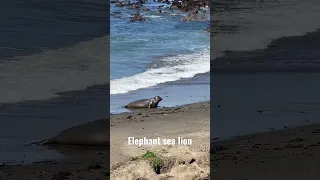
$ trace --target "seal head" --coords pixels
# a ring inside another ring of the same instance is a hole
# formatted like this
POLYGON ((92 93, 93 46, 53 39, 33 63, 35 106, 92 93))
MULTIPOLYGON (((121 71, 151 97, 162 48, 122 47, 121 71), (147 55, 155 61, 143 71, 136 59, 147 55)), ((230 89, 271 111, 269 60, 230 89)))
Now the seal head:
POLYGON ((150 101, 148 108, 156 108, 157 107, 159 103, 162 99, 160 96, 155 96, 157 97, 152 98, 150 101))

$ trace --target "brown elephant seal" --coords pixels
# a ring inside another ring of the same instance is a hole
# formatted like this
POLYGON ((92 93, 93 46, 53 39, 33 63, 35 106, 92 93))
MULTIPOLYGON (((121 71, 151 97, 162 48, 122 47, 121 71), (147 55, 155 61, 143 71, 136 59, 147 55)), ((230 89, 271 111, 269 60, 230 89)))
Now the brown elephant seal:
POLYGON ((132 102, 125 106, 123 107, 128 108, 155 108, 157 107, 159 103, 162 99, 160 96, 156 96, 156 97, 149 99, 143 99, 135 101, 132 102))
POLYGON ((110 145, 110 141, 109 124, 109 120, 107 119, 101 119, 103 120, 98 120, 91 122, 79 125, 65 130, 59 133, 56 137, 29 144, 30 145, 73 145, 94 146, 108 146, 110 145))

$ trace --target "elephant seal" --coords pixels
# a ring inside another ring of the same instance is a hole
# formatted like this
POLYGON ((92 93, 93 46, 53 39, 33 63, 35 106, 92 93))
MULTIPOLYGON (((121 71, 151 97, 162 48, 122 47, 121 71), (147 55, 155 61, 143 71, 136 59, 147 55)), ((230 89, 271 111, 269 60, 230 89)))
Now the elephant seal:
POLYGON ((29 144, 30 145, 72 145, 93 146, 110 146, 109 119, 100 119, 102 120, 98 120, 91 122, 79 125, 65 130, 59 133, 56 137, 49 139, 47 139, 29 144))
POLYGON ((162 99, 160 96, 156 96, 156 97, 149 99, 143 99, 135 101, 132 102, 125 106, 123 107, 128 108, 155 108, 157 107, 159 103, 162 99))

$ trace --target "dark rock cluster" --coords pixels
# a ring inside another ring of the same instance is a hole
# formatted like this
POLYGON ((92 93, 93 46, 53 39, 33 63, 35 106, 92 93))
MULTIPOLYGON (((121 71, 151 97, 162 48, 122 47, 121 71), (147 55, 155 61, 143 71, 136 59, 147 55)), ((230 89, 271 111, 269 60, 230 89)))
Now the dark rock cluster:
MULTIPOLYGON (((207 19, 206 15, 207 11, 203 9, 200 8, 203 7, 210 7, 210 3, 209 0, 174 0, 171 2, 168 0, 153 0, 155 1, 170 5, 169 10, 174 11, 174 10, 179 11, 182 13, 187 13, 186 17, 181 18, 181 21, 189 22, 192 21, 204 21, 207 19)), ((143 7, 143 4, 147 3, 146 0, 138 0, 134 1, 126 0, 112 0, 111 3, 115 4, 116 7, 126 7, 130 9, 134 9, 138 11, 130 21, 130 22, 145 21, 145 17, 144 17, 138 12, 145 11, 150 11, 150 9, 145 7, 143 7)), ((163 13, 164 5, 160 5, 157 9, 158 14, 159 13, 163 13)))

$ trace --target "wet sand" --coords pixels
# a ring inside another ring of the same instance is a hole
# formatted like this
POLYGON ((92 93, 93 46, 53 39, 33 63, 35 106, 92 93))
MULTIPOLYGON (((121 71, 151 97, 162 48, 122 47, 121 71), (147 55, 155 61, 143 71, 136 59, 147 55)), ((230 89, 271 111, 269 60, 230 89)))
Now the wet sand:
POLYGON ((304 179, 313 180, 319 179, 320 173, 317 167, 320 161, 320 124, 313 125, 305 126, 285 130, 275 131, 244 136, 225 141, 213 143, 211 155, 211 179, 228 180, 244 180, 242 179, 251 180, 271 180, 269 179, 278 180, 288 179, 293 180, 300 180, 304 179))

